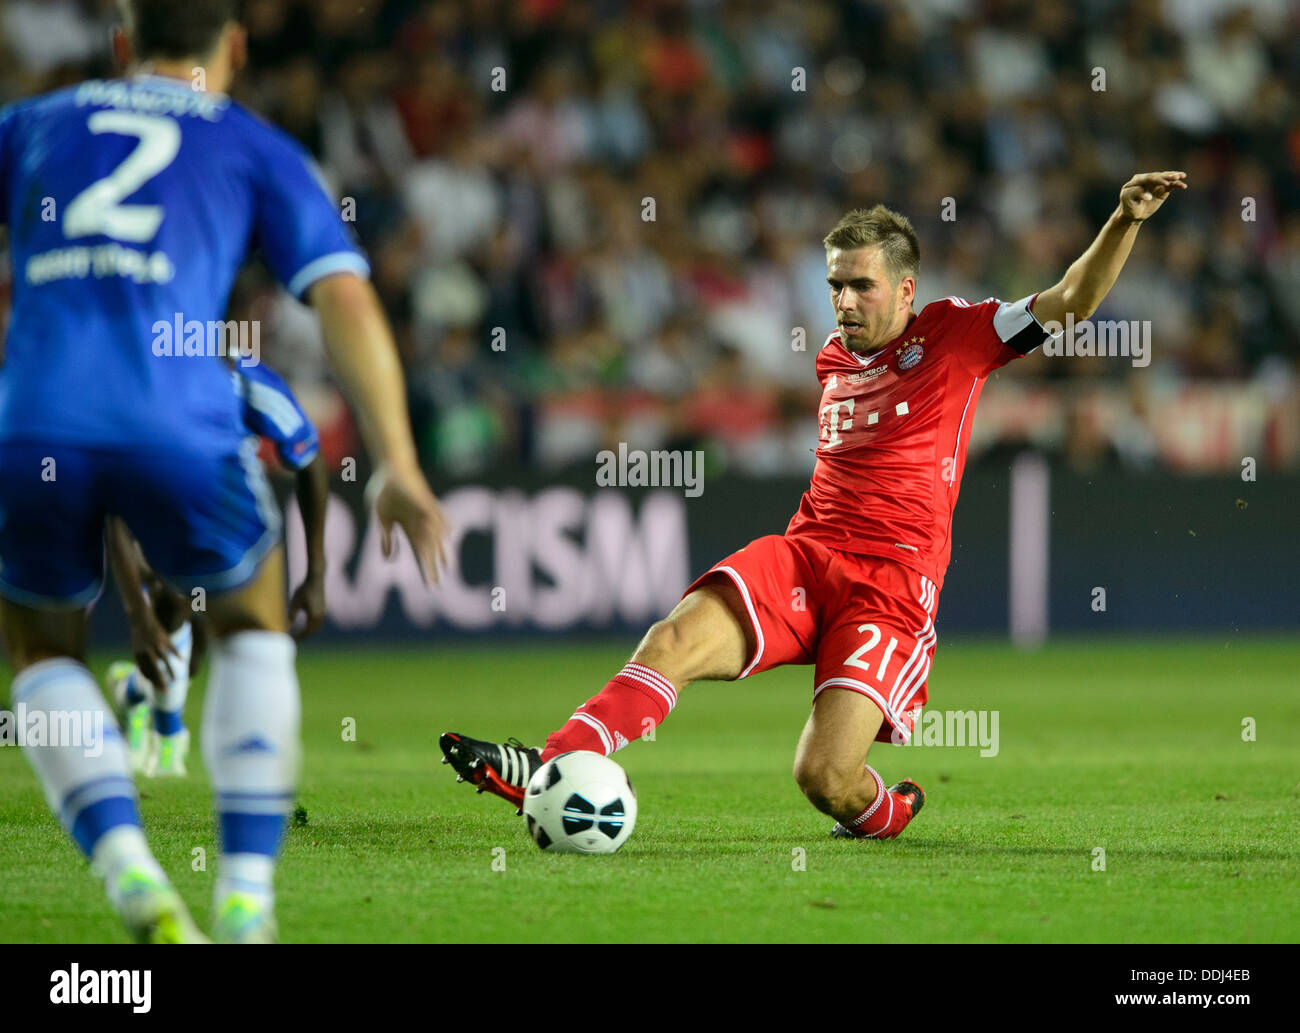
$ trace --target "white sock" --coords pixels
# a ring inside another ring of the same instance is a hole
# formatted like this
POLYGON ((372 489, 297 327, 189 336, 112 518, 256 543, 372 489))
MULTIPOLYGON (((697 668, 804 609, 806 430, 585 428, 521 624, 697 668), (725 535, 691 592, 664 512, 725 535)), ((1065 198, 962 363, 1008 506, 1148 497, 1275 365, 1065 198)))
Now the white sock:
POLYGON ((117 837, 109 853, 114 859, 124 852, 156 866, 142 835, 135 788, 131 780, 125 746, 119 729, 88 668, 68 657, 41 661, 23 670, 12 682, 13 711, 30 736, 43 724, 43 737, 38 743, 24 742, 23 752, 42 785, 48 805, 86 856, 95 859, 100 843, 112 830, 123 827, 134 829, 136 834, 117 837))
POLYGON ((218 642, 213 649, 203 720, 203 753, 213 784, 223 852, 217 885, 217 902, 232 888, 269 897, 273 870, 287 816, 293 805, 300 759, 300 697, 294 662, 297 648, 288 634, 265 631, 240 631, 218 642))
POLYGON ((232 892, 250 895, 268 902, 273 901, 273 879, 275 864, 274 858, 255 853, 228 853, 222 855, 218 879, 214 891, 214 898, 218 903, 232 892))
POLYGON ((179 657, 168 656, 162 671, 164 686, 161 690, 155 689, 153 693, 153 713, 155 730, 161 735, 175 735, 184 729, 183 714, 187 699, 193 639, 192 624, 188 620, 169 637, 179 657))

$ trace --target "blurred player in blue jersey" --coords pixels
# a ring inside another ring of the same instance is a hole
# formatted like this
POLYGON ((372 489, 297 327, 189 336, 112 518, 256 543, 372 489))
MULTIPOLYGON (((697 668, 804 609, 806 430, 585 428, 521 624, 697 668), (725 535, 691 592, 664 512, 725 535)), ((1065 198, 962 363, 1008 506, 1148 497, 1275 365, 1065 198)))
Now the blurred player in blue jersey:
POLYGON ((354 406, 363 439, 377 466, 371 489, 386 556, 394 552, 393 524, 401 525, 427 577, 442 559, 443 517, 415 459, 398 354, 359 253, 299 146, 224 95, 246 56, 246 35, 234 18, 234 0, 121 0, 124 28, 113 35, 114 52, 128 79, 87 82, 0 111, 0 223, 9 226, 14 301, 0 378, 0 623, 13 670, 12 704, 61 721, 65 736, 23 746, 53 811, 104 882, 110 901, 135 939, 180 943, 202 937, 145 842, 123 739, 84 660, 88 605, 102 588, 105 517, 121 518, 161 578, 184 592, 203 588, 213 645, 201 743, 214 790, 222 853, 215 887, 213 939, 261 943, 276 938, 272 875, 298 772, 300 704, 285 596, 280 519, 230 381, 221 324, 235 274, 254 247, 279 281, 318 310, 330 365, 354 406), (98 743, 74 741, 70 714, 85 728, 106 728, 98 743))
MULTIPOLYGON (((121 721, 132 771, 150 776, 185 776, 190 735, 183 719, 189 684, 204 653, 203 623, 192 620, 189 602, 154 574, 122 520, 115 517, 108 520, 106 535, 109 558, 130 625, 134 661, 120 661, 108 666, 107 690, 121 721)), ((297 641, 316 633, 325 618, 324 522, 329 474, 320 456, 317 432, 285 382, 265 365, 236 366, 232 370, 233 386, 242 403, 243 423, 249 433, 272 442, 281 466, 295 474, 297 496, 305 533, 307 560, 305 577, 290 599, 289 619, 303 615, 297 641)))

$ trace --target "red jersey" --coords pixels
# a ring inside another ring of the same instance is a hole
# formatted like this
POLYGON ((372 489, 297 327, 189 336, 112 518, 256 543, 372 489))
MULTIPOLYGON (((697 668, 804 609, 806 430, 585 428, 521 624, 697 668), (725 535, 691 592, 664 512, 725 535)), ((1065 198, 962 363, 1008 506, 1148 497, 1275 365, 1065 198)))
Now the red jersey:
POLYGON ((823 390, 819 412, 820 437, 811 484, 785 534, 808 537, 838 551, 894 559, 941 586, 951 553, 951 525, 977 400, 988 373, 1039 346, 1048 336, 1029 309, 1035 295, 1010 304, 991 298, 975 305, 954 297, 931 303, 914 316, 900 336, 870 356, 856 355, 843 345, 838 331, 831 333, 817 356, 816 371, 823 390))

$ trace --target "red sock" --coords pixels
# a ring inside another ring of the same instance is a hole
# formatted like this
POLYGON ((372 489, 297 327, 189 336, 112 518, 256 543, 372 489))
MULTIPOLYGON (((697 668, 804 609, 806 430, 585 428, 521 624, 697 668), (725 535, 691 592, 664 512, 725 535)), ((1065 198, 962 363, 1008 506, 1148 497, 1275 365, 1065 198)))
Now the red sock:
POLYGON ((561 753, 576 750, 587 750, 608 755, 627 745, 632 738, 640 736, 663 721, 677 702, 677 693, 670 681, 657 671, 643 664, 630 662, 599 693, 581 706, 563 727, 549 736, 540 755, 544 762, 561 753))
POLYGON ((901 794, 890 793, 886 788, 879 774, 869 765, 864 766, 875 781, 877 792, 873 801, 858 817, 844 824, 848 831, 861 838, 878 838, 887 839, 896 837, 912 819, 911 801, 901 794))

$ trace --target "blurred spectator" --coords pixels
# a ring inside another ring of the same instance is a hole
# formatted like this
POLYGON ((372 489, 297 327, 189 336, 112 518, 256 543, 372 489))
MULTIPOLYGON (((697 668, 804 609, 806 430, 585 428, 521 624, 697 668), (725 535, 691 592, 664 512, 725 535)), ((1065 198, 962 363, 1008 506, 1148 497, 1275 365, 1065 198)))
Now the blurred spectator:
POLYGON ((0 16, 0 27, 19 71, 35 86, 41 77, 55 72, 65 65, 89 63, 99 56, 96 52, 107 45, 106 34, 101 33, 90 8, 76 0, 8 0, 0 16))
MULTIPOLYGON (((240 78, 236 96, 284 126, 313 154, 356 225, 402 349, 423 458, 445 475, 470 476, 515 465, 585 463, 614 435, 707 448, 712 461, 760 473, 807 472, 816 438, 814 360, 833 322, 820 239, 844 208, 883 201, 911 216, 923 239, 917 305, 945 296, 1020 298, 1055 281, 1113 208, 1121 182, 1142 169, 1187 169, 1193 184, 1151 223, 1098 318, 1150 321, 1152 364, 1031 356, 991 378, 970 456, 1007 454, 1029 442, 1081 464, 1231 466, 1233 447, 1203 436, 1207 425, 1262 436, 1274 462, 1300 463, 1296 392, 1300 329, 1300 8, 1288 0, 1085 0, 1073 5, 1013 0, 647 0, 244 0, 252 65, 240 78)), ((106 41, 113 0, 7 0, 0 12, 0 100, 13 99, 110 71, 106 41)), ((327 420, 347 422, 319 359, 318 329, 309 312, 254 274, 235 301, 259 313, 267 352, 327 420)))

